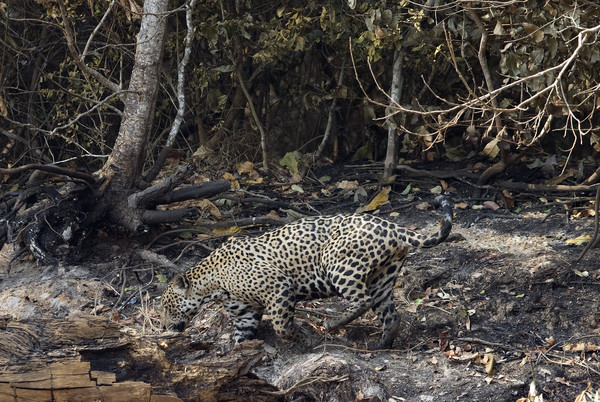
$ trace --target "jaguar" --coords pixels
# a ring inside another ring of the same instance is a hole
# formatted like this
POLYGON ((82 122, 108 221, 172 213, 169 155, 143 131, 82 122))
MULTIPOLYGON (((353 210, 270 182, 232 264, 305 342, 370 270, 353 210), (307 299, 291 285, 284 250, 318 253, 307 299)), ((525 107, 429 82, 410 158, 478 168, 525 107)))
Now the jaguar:
POLYGON ((183 274, 176 274, 161 296, 161 322, 163 329, 182 331, 204 303, 214 299, 223 305, 234 325, 234 338, 237 343, 255 338, 259 323, 264 313, 269 315, 275 333, 280 337, 298 340, 298 329, 294 323, 295 304, 299 301, 342 295, 348 302, 348 308, 339 316, 325 321, 325 329, 330 330, 346 325, 372 309, 382 322, 383 330, 381 338, 370 347, 378 349, 390 349, 400 328, 400 319, 393 300, 393 287, 411 248, 425 248, 437 245, 447 239, 452 227, 453 209, 447 197, 437 196, 433 202, 434 207, 441 209, 443 215, 436 233, 429 235, 421 234, 382 217, 368 214, 344 214, 303 218, 256 237, 232 237, 183 274))

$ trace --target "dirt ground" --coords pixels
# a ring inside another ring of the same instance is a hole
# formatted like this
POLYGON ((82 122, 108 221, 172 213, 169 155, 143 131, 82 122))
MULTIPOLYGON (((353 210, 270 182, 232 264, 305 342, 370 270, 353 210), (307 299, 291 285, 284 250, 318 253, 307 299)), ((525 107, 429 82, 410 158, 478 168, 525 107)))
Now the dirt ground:
MULTIPOLYGON (((576 218, 565 212, 564 202, 580 195, 515 194, 515 208, 494 211, 481 205, 485 198, 472 199, 473 188, 448 178, 449 195, 455 203, 454 240, 412 253, 398 282, 396 301, 404 324, 392 350, 367 351, 366 343, 377 338, 380 328, 374 315, 369 313, 344 328, 329 334, 323 331, 323 319, 345 308, 343 299, 315 300, 298 306, 297 321, 308 334, 307 345, 294 345, 275 337, 265 316, 259 334, 266 356, 249 371, 281 391, 272 395, 273 400, 376 401, 514 401, 527 396, 533 380, 546 401, 572 401, 588 387, 600 389, 600 273, 599 250, 590 250, 579 264, 571 266, 585 246, 571 243, 581 235, 593 235, 595 225, 591 217, 576 218)), ((146 245, 150 238, 108 239, 90 248, 79 264, 45 268, 25 259, 14 264, 8 275, 5 261, 0 264, 0 314, 22 320, 88 314, 106 315, 130 330, 153 333, 147 318, 155 318, 164 278, 173 275, 173 270, 149 265, 133 251, 146 245)), ((440 215, 420 203, 434 199, 431 189, 441 184, 438 179, 398 178, 386 202, 377 213, 389 216, 403 224, 424 231, 434 231, 440 215), (402 194, 410 182, 411 191, 402 194)), ((354 212, 360 199, 314 179, 302 185, 302 193, 280 185, 255 185, 250 190, 303 208, 308 203, 321 213, 354 212)), ((222 309, 212 305, 195 320, 195 324, 183 336, 191 342, 207 341, 220 346, 222 354, 230 353, 232 330, 222 309)), ((377 192, 376 172, 349 168, 319 173, 335 177, 336 182, 356 180, 371 199, 377 192)), ((201 242, 186 250, 180 265, 185 268, 217 246, 220 240, 194 237, 180 240, 201 242)), ((266 205, 244 209, 249 215, 274 211, 284 217, 289 208, 266 205)), ((171 258, 176 258, 183 248, 159 249, 160 241, 150 248, 171 258)), ((586 200, 575 205, 591 208, 586 200)), ((493 191, 485 197, 497 196, 493 191)))

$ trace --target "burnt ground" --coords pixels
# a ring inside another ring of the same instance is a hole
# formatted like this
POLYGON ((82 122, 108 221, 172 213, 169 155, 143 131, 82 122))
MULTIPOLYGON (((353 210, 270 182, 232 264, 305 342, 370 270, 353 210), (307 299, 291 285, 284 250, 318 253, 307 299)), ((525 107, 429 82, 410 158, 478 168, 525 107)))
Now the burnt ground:
MULTIPOLYGON (((310 301, 298 307, 297 321, 307 334, 306 345, 294 345, 275 337, 265 316, 259 335, 266 355, 250 372, 272 384, 281 392, 270 395, 273 399, 342 401, 346 400, 437 401, 514 401, 527 396, 532 380, 546 401, 572 401, 588 387, 600 389, 600 266, 598 249, 589 251, 578 265, 570 266, 585 246, 568 244, 582 235, 594 235, 593 217, 576 217, 563 204, 584 194, 555 194, 515 193, 515 207, 493 211, 480 205, 485 199, 494 198, 502 206, 502 198, 493 189, 478 199, 472 199, 473 188, 449 177, 449 195, 455 203, 454 240, 412 253, 398 282, 396 300, 404 325, 391 351, 368 351, 365 344, 379 336, 377 319, 370 313, 340 330, 327 334, 322 327, 323 320, 344 308, 344 301, 336 299, 310 301)), ((101 232, 78 264, 55 267, 39 266, 26 259, 13 264, 10 275, 6 275, 6 262, 0 264, 0 314, 23 320, 74 315, 106 315, 127 329, 151 334, 164 278, 174 270, 150 265, 134 252, 152 238, 103 239, 101 232)), ((317 212, 353 212, 363 200, 352 195, 358 191, 338 189, 341 180, 356 180, 366 191, 368 200, 377 194, 376 169, 337 167, 324 172, 336 181, 308 180, 294 189, 276 178, 248 187, 248 191, 282 201, 280 205, 232 205, 230 211, 261 215, 273 210, 282 216, 291 211, 286 204, 304 209, 309 202, 317 212)), ((433 231, 439 216, 420 204, 435 197, 429 190, 440 184, 440 180, 406 177, 396 180, 387 202, 379 207, 377 213, 386 216, 397 211, 393 219, 420 230, 433 231), (402 194, 410 182, 410 191, 402 194)), ((184 335, 182 342, 209 342, 226 354, 231 353, 231 328, 223 311, 215 304, 207 309, 184 335)), ((219 244, 220 239, 196 234, 179 237, 179 247, 159 248, 174 241, 173 236, 154 243, 152 249, 173 259, 192 241, 198 244, 187 248, 179 265, 187 267, 219 244)), ((567 205, 591 208, 589 200, 567 205)))

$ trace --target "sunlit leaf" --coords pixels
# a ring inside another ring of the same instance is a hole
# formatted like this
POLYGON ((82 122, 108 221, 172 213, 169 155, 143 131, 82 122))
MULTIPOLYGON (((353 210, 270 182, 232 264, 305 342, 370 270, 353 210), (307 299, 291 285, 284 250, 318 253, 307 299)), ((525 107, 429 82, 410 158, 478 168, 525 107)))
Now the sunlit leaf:
POLYGON ((280 161, 279 164, 282 166, 286 167, 290 173, 291 175, 298 173, 298 163, 292 152, 287 152, 284 156, 280 161))
POLYGON ((212 233, 216 235, 222 236, 223 235, 232 235, 242 233, 245 231, 243 229, 237 226, 230 226, 232 227, 224 228, 216 228, 212 230, 212 233))
POLYGON ((592 240, 592 239, 591 235, 587 234, 583 234, 575 238, 566 240, 566 244, 571 245, 575 245, 579 246, 583 244, 587 243, 592 240))
POLYGON ((497 137, 493 139, 493 140, 486 144, 482 152, 492 158, 496 157, 496 156, 499 152, 499 148, 497 145, 499 141, 497 137))
POLYGON ((359 208, 360 212, 373 211, 380 207, 380 206, 388 201, 391 188, 390 186, 386 186, 363 208, 359 208))

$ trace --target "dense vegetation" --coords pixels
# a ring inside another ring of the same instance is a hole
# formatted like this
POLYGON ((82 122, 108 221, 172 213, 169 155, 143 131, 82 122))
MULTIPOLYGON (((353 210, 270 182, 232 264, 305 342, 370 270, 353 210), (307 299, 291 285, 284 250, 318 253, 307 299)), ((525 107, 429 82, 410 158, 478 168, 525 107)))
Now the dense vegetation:
MULTIPOLYGON (((299 160, 301 177, 318 158, 386 160, 385 176, 393 176, 397 158, 460 161, 483 159, 495 162, 478 179, 482 185, 526 153, 544 160, 553 155, 562 169, 582 163, 593 166, 582 179, 589 185, 597 180, 595 156, 600 149, 598 102, 600 55, 600 6, 589 0, 561 0, 455 1, 429 0, 386 2, 350 0, 317 2, 226 0, 170 4, 166 13, 158 13, 158 21, 166 23, 164 47, 154 46, 160 62, 158 95, 147 93, 147 99, 154 100, 147 127, 133 127, 144 134, 129 153, 135 156, 133 172, 108 199, 103 210, 92 214, 100 217, 123 188, 143 188, 154 180, 168 156, 175 166, 181 159, 226 164, 244 160, 261 162, 264 168, 286 156, 299 160)), ((20 166, 52 165, 71 169, 68 177, 85 171, 82 181, 93 182, 92 171, 103 181, 124 167, 113 158, 129 140, 114 144, 131 112, 126 112, 127 97, 137 93, 130 82, 143 41, 136 42, 145 13, 136 1, 99 2, 39 0, 0 3, 2 17, 0 113, 3 122, 0 134, 0 160, 4 182, 14 190, 23 188, 32 170, 14 170, 20 166)), ((103 196, 107 183, 96 189, 103 196)), ((129 228, 141 227, 137 218, 129 228)))
MULTIPOLYGON (((327 145, 328 154, 345 159, 367 144, 357 156, 383 157, 388 120, 393 122, 402 140, 402 152, 416 152, 451 134, 451 146, 463 137, 478 151, 498 134, 515 148, 546 147, 546 152, 569 151, 572 145, 583 144, 598 148, 597 105, 599 54, 600 6, 590 1, 553 0, 458 2, 405 0, 388 4, 374 1, 326 1, 321 3, 285 1, 234 1, 202 2, 194 8, 195 35, 186 80, 186 111, 176 149, 185 158, 202 146, 219 151, 227 160, 260 159, 260 127, 266 133, 271 159, 276 160, 286 152, 296 150, 304 153, 316 150, 325 131, 330 104, 336 99, 331 140, 327 145), (387 108, 395 55, 401 59, 400 102, 387 108), (249 111, 250 103, 257 112, 258 122, 249 111), (242 87, 247 87, 250 98, 244 96, 242 87)), ((4 167, 33 162, 56 163, 77 157, 78 164, 97 169, 109 154, 119 129, 123 95, 132 69, 141 6, 134 2, 58 1, 2 2, 3 25, 1 113, 4 121, 1 139, 4 167)), ((161 87, 146 162, 148 167, 162 145, 176 112, 176 68, 182 56, 186 28, 183 7, 171 4, 163 59, 161 87)), ((449 159, 461 159, 471 151, 466 149, 447 153, 449 159)))

